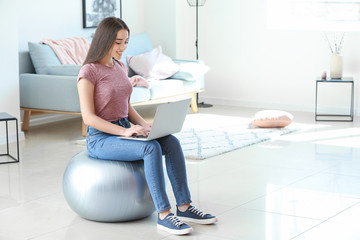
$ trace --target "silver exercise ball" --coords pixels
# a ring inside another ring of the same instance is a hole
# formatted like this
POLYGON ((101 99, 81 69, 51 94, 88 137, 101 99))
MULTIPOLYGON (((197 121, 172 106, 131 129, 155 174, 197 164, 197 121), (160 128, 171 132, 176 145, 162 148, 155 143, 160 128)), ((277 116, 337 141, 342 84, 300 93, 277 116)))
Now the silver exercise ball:
POLYGON ((87 152, 83 151, 74 156, 66 168, 63 178, 63 192, 68 203, 73 210, 83 218, 95 221, 106 222, 114 222, 129 221, 146 217, 152 214, 155 209, 145 178, 144 169, 144 165, 142 160, 130 162, 104 160, 96 159, 89 157, 87 152))

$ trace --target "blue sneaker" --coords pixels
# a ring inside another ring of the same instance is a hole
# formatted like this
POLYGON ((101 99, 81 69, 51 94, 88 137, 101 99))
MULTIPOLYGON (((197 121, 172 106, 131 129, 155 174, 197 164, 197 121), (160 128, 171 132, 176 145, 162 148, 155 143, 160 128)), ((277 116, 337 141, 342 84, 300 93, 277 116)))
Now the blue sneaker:
POLYGON ((179 220, 173 213, 169 213, 162 221, 158 216, 157 228, 161 230, 164 230, 170 233, 178 235, 182 235, 190 233, 194 229, 188 225, 179 220))
POLYGON ((212 214, 206 214, 201 211, 192 205, 191 204, 185 212, 181 212, 178 208, 177 211, 177 215, 179 219, 185 222, 191 222, 201 224, 211 224, 217 222, 217 218, 216 217, 211 215, 212 214))

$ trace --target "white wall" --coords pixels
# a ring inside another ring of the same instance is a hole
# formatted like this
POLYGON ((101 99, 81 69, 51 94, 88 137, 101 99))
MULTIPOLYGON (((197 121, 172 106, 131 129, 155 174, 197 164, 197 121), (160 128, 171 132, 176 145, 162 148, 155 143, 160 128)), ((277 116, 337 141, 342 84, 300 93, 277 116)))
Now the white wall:
MULTIPOLYGON (((268 29, 266 21, 266 0, 250 1, 229 0, 225 1, 214 1, 208 0, 204 7, 199 8, 199 55, 211 68, 206 77, 206 91, 200 94, 200 99, 210 103, 267 108, 279 108, 289 110, 314 111, 315 93, 315 78, 325 70, 329 71, 330 52, 320 33, 307 31, 277 31, 268 29)), ((194 30, 189 27, 189 22, 194 21, 194 9, 189 7, 185 1, 177 1, 177 58, 194 58, 195 48, 189 43, 189 39, 195 39, 194 30)), ((359 94, 357 83, 360 76, 360 49, 358 45, 360 38, 359 33, 348 33, 343 49, 344 75, 355 77, 355 96, 359 94)), ((329 99, 334 97, 347 98, 349 93, 340 90, 340 92, 329 92, 329 99)), ((360 100, 357 96, 355 105, 357 115, 359 115, 360 100)))
MULTIPOLYGON (((196 36, 196 8, 188 5, 187 1, 176 1, 176 57, 180 59, 196 59, 196 50, 195 46, 196 36)), ((204 7, 199 7, 199 20, 203 18, 203 13, 204 7)), ((199 38, 198 43, 199 49, 203 49, 203 44, 204 39, 199 38)), ((200 32, 203 31, 199 23, 200 32)), ((204 60, 203 56, 201 54, 199 57, 204 60)))
MULTIPOLYGON (((30 58, 27 45, 29 41, 38 42, 45 38, 60 39, 62 38, 78 36, 87 37, 96 31, 94 28, 87 29, 83 29, 82 16, 82 1, 64 0, 60 1, 54 0, 34 0, 30 1, 24 0, 18 0, 21 7, 17 10, 18 17, 19 41, 20 73, 34 71, 30 63, 30 58)), ((142 32, 144 31, 144 13, 144 0, 122 0, 122 6, 123 18, 127 23, 131 29, 131 34, 142 32)))
POLYGON ((64 1, 48 0, 34 0, 30 1, 24 0, 18 0, 20 7, 17 12, 18 16, 19 45, 20 73, 27 72, 33 72, 28 53, 28 41, 38 42, 45 38, 49 38, 56 39, 68 37, 81 36, 85 37, 91 34, 95 30, 91 29, 82 29, 82 1, 62 0, 64 1))
POLYGON ((152 41, 154 47, 161 45, 164 53, 172 58, 176 57, 176 17, 176 1, 162 0, 147 0, 144 5, 145 13, 145 29, 152 41))
MULTIPOLYGON (((17 10, 17 1, 8 1, 0 0, 0 28, 2 35, 0 38, 0 70, 1 74, 0 81, 0 112, 6 112, 20 120, 19 97, 18 91, 19 87, 18 66, 18 48, 17 41, 18 37, 17 28, 17 17, 15 13, 17 10)), ((5 132, 5 123, 1 121, 0 130, 0 145, 6 143, 5 132)), ((13 141, 16 139, 16 131, 13 122, 9 123, 9 128, 10 140, 13 141)))
MULTIPOLYGON (((320 33, 308 31, 277 31, 268 29, 266 21, 266 0, 252 1, 227 0, 226 3, 221 1, 207 1, 205 6, 199 8, 199 55, 211 69, 206 78, 206 91, 200 94, 200 100, 216 104, 224 104, 264 108, 278 108, 290 110, 297 110, 313 112, 315 99, 315 78, 325 70, 329 73, 329 64, 330 52, 320 33)), ((188 6, 187 1, 177 1, 176 8, 176 58, 195 58, 195 9, 188 6)), ((351 76, 355 78, 355 96, 359 95, 356 83, 360 73, 358 66, 360 61, 359 49, 357 43, 360 37, 359 33, 348 33, 343 50, 344 59, 344 76, 351 76)), ((348 91, 336 88, 326 94, 329 100, 338 95, 341 99, 348 100, 348 91)), ((343 110, 349 105, 340 103, 336 106, 330 101, 325 101, 328 110, 333 111, 343 110)), ((359 116, 359 99, 355 98, 356 112, 359 116)))
POLYGON ((122 18, 126 23, 130 29, 131 33, 131 35, 138 33, 144 32, 145 30, 145 17, 146 13, 145 4, 145 0, 122 0, 122 8, 123 6, 122 14, 122 18))

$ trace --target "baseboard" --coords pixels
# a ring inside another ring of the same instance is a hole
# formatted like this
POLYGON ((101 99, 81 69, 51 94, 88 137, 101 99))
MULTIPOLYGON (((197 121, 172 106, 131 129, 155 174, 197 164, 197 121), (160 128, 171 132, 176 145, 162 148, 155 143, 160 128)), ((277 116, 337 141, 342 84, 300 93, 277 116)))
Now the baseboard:
MULTIPOLYGON (((81 116, 79 115, 61 114, 42 114, 40 115, 32 116, 30 117, 30 121, 29 125, 31 129, 32 126, 37 126, 50 123, 62 121, 70 119, 78 118, 81 116)), ((22 125, 22 122, 21 123, 22 125)))
MULTIPOLYGON (((264 109, 279 109, 287 111, 296 111, 314 113, 315 111, 315 105, 313 104, 308 105, 304 104, 299 105, 295 104, 280 103, 266 102, 251 102, 232 99, 223 98, 201 97, 198 102, 203 102, 215 105, 236 106, 240 107, 244 107, 264 109)), ((327 106, 329 107, 323 107, 322 110, 327 113, 342 113, 350 111, 344 108, 337 107, 333 107, 327 106)), ((360 109, 354 108, 354 116, 360 116, 360 109)))
MULTIPOLYGON (((57 122, 80 117, 79 115, 56 114, 40 114, 42 115, 31 116, 30 121, 30 128, 36 126, 57 122)), ((9 143, 13 143, 16 142, 16 133, 10 133, 9 136, 9 143)), ((0 136, 0 145, 6 144, 6 138, 5 134, 0 136)), ((24 132, 19 130, 19 141, 21 141, 25 140, 25 136, 24 132)), ((22 123, 21 121, 20 124, 19 128, 21 129, 22 123)))
MULTIPOLYGON (((16 133, 10 133, 9 136, 9 143, 16 143, 17 139, 16 137, 16 133)), ((25 136, 24 132, 20 131, 19 132, 19 142, 25 140, 25 136)), ((6 136, 4 135, 5 136, 0 136, 0 145, 5 145, 6 143, 6 136)), ((1 153, 3 153, 2 151, 1 153)))
MULTIPOLYGON (((81 116, 75 115, 55 114, 41 114, 43 115, 33 116, 30 119, 30 128, 33 126, 39 126, 39 125, 51 123, 80 117, 81 116)), ((16 137, 16 133, 9 133, 9 143, 14 143, 17 141, 16 137)), ((5 134, 0 136, 0 145, 5 145, 6 143, 6 136, 5 134)), ((19 140, 20 142, 25 140, 25 135, 23 131, 19 130, 19 140)), ((20 122, 19 129, 21 129, 22 123, 23 122, 20 122)))
POLYGON ((295 111, 312 112, 314 111, 314 106, 312 105, 298 105, 282 103, 259 102, 254 102, 244 101, 232 99, 223 98, 201 97, 202 98, 198 101, 217 105, 233 106, 244 107, 252 108, 267 109, 276 109, 291 110, 295 111))
MULTIPOLYGON (((78 118, 81 116, 77 115, 57 114, 40 114, 42 115, 32 116, 30 119, 30 128, 36 126, 62 121, 70 119, 78 118)), ((13 143, 17 142, 16 133, 9 133, 9 143, 13 143)), ((0 136, 0 145, 5 145, 6 143, 6 135, 4 134, 0 136)), ((19 141, 23 141, 25 140, 25 136, 24 132, 19 130, 19 141)), ((21 121, 20 124, 19 128, 21 129, 22 123, 21 121)))

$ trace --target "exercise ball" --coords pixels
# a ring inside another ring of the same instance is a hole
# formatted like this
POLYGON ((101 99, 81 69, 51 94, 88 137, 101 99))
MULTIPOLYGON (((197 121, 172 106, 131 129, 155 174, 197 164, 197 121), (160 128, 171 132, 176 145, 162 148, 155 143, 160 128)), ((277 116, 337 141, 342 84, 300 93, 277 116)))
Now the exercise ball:
POLYGON ((77 214, 86 219, 95 221, 106 222, 114 222, 129 221, 146 217, 152 214, 155 209, 145 178, 143 160, 128 162, 96 159, 89 157, 86 151, 82 151, 73 157, 66 168, 63 177, 63 190, 66 200, 70 206, 77 214))

